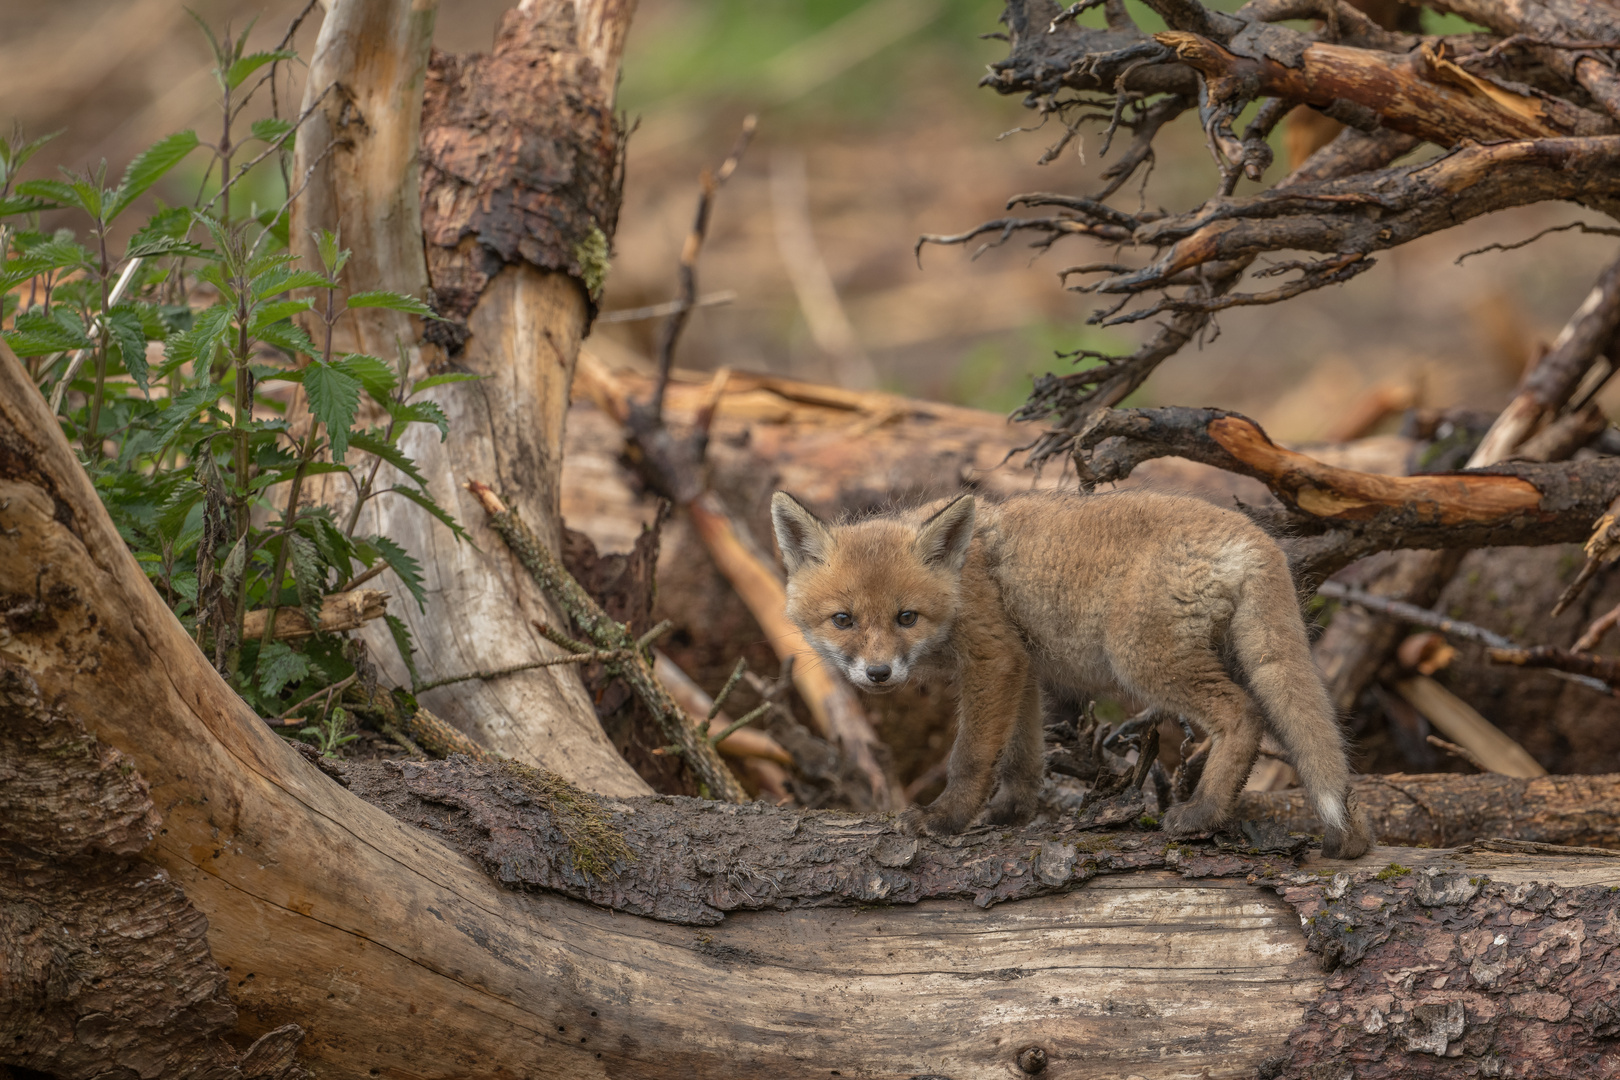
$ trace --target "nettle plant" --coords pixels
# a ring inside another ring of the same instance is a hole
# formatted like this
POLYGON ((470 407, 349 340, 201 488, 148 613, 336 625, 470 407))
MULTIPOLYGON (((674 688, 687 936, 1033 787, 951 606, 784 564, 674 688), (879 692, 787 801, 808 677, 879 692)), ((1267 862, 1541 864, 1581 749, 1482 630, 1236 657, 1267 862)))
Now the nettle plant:
MULTIPOLYGON (((341 693, 352 684, 375 685, 374 671, 358 639, 319 630, 324 600, 391 568, 419 605, 425 603, 419 564, 388 536, 356 534, 365 503, 384 496, 408 498, 464 540, 464 531, 434 500, 399 440, 411 424, 431 424, 447 435, 446 415, 420 392, 473 375, 446 374, 410 381, 403 343, 396 360, 333 351, 334 330, 353 308, 386 308, 432 319, 432 311, 417 298, 381 290, 340 296, 339 279, 349 256, 330 232, 316 237, 321 267, 306 267, 287 251, 286 217, 295 196, 285 171, 298 123, 273 117, 251 125, 260 153, 233 169, 232 128, 255 90, 275 80, 275 66, 294 55, 285 48, 246 54, 246 35, 213 44, 225 119, 221 141, 210 147, 189 131, 165 138, 134 159, 116 184, 108 185, 104 169, 52 179, 17 179, 45 139, 0 138, 0 335, 25 365, 73 441, 118 530, 174 612, 241 696, 280 729, 332 750, 354 738, 341 693), (110 238, 125 212, 199 146, 211 150, 220 180, 212 197, 151 213, 116 256, 110 238), (254 165, 278 156, 286 197, 278 208, 231 218, 231 191, 254 165), (311 500, 309 480, 320 474, 343 474, 353 493, 344 513, 311 500), (68 210, 84 229, 41 230, 41 214, 68 210), (300 611, 299 637, 276 633, 284 608, 300 611), (288 415, 297 387, 301 383, 307 415, 288 415), (379 487, 383 464, 394 479, 379 487)), ((414 678, 411 641, 402 620, 386 616, 396 644, 414 678)))

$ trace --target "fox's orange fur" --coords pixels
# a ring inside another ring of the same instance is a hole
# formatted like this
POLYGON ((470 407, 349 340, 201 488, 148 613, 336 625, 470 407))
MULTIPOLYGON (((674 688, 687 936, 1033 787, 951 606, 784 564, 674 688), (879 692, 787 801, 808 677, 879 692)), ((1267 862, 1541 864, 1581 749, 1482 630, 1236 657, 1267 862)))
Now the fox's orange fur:
POLYGON ((1214 746, 1194 797, 1169 809, 1163 827, 1174 833, 1203 832, 1229 819, 1268 729, 1288 752, 1326 829, 1324 849, 1329 856, 1356 857, 1371 846, 1365 819, 1349 800, 1350 775, 1342 735, 1314 665, 1285 557, 1270 537, 1242 515, 1193 498, 1134 492, 1087 496, 1042 492, 984 504, 967 495, 940 507, 840 524, 826 524, 784 492, 771 505, 776 536, 788 570, 788 614, 823 658, 863 691, 887 692, 913 679, 949 679, 960 690, 959 722, 944 792, 928 808, 907 810, 900 822, 908 831, 947 834, 965 830, 988 805, 991 823, 1020 823, 1034 814, 1044 775, 1041 685, 1082 693, 1120 694, 1195 721, 1214 737, 1214 746))

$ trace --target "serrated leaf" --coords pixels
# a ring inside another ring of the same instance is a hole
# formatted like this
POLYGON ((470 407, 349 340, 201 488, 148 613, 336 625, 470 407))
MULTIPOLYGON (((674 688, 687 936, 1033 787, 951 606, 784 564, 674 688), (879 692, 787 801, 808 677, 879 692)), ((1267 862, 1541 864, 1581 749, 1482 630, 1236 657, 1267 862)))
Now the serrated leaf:
POLYGON ((83 247, 68 239, 58 237, 30 247, 18 257, 0 264, 0 292, 6 292, 34 277, 54 271, 78 269, 89 265, 89 254, 83 247))
POLYGON ((416 560, 401 546, 387 537, 376 536, 369 539, 382 558, 394 572, 418 603, 419 609, 425 612, 425 596, 422 586, 423 579, 420 563, 416 560))
POLYGON ((429 400, 404 403, 390 403, 388 407, 391 416, 399 423, 431 423, 438 427, 441 434, 441 442, 447 436, 449 424, 447 417, 440 406, 429 400))
POLYGON ((411 391, 412 396, 418 393, 437 386, 479 380, 486 377, 482 375, 469 373, 446 373, 438 375, 429 376, 413 384, 411 391))
POLYGON ((83 200, 82 194, 74 185, 64 181, 47 179, 39 179, 19 183, 14 190, 16 195, 42 199, 61 206, 71 206, 90 212, 83 200))
POLYGON ((255 299, 260 299, 283 292, 300 288, 337 288, 335 281, 313 271, 279 267, 256 278, 253 283, 253 295, 255 299))
POLYGON ((259 691, 267 699, 275 699, 287 685, 302 682, 309 674, 309 663, 307 658, 283 641, 271 641, 259 652, 256 674, 259 691))
POLYGON ((107 210, 107 220, 111 221, 200 144, 195 132, 188 130, 168 136, 141 153, 128 166, 107 210))
POLYGON ((183 428, 230 391, 223 384, 209 384, 188 389, 168 399, 160 415, 161 421, 154 430, 162 446, 167 446, 183 428))
POLYGON ((426 317, 438 318, 431 308, 421 300, 403 294, 386 291, 371 291, 352 294, 347 298, 346 305, 349 309, 360 308, 376 308, 400 311, 426 317))
POLYGON ((362 354, 348 354, 335 364, 337 368, 357 379, 372 398, 384 406, 388 405, 390 392, 397 384, 397 377, 393 368, 378 358, 362 354))
POLYGON ((421 681, 414 662, 414 642, 407 626, 400 617, 387 613, 384 618, 400 656, 409 674, 413 687, 421 681))
POLYGON ((7 216, 22 213, 35 212, 54 208, 57 204, 43 199, 24 196, 8 196, 0 197, 0 216, 7 216))
POLYGON ((306 517, 301 527, 312 528, 314 542, 327 562, 346 578, 350 576, 355 549, 349 539, 325 515, 312 518, 306 517))
POLYGON ((225 80, 228 86, 233 89, 239 86, 255 71, 268 64, 294 58, 297 54, 289 50, 278 50, 250 54, 234 61, 225 72, 225 80))
POLYGON ((401 495, 425 509, 453 532, 458 539, 470 541, 470 537, 454 518, 440 507, 425 490, 419 491, 402 485, 392 487, 387 490, 401 495))
POLYGON ((334 461, 342 462, 347 449, 351 426, 358 408, 361 383, 350 374, 317 360, 304 369, 303 383, 312 415, 326 426, 334 461))
POLYGON ((0 180, 13 176, 43 145, 62 134, 65 129, 60 129, 26 142, 20 142, 15 145, 5 138, 0 138, 0 180))
POLYGON ((87 348, 93 344, 76 312, 60 304, 50 311, 36 310, 19 314, 10 331, 0 331, 0 336, 20 358, 87 348))
POLYGON ((302 355, 313 356, 318 350, 303 329, 294 323, 286 322, 264 327, 257 332, 257 336, 260 341, 273 346, 292 356, 302 355))
POLYGON ((371 431, 357 431, 350 432, 350 446, 378 457, 394 467, 425 489, 427 484, 413 460, 401 451, 398 446, 371 431))
POLYGON ((203 486, 190 478, 179 484, 160 507, 154 519, 154 523, 161 538, 172 541, 178 537, 193 509, 204 495, 203 486))
POLYGON ((340 249, 338 235, 330 230, 321 230, 315 237, 319 255, 328 275, 335 279, 351 256, 351 252, 346 249, 340 249))
POLYGON ((312 627, 319 627, 323 593, 327 570, 315 545, 294 531, 285 538, 290 543, 289 564, 302 610, 312 627))
POLYGON ((146 357, 146 343, 147 339, 140 312, 131 304, 121 304, 116 306, 107 314, 104 323, 112 344, 116 345, 126 371, 131 375, 144 393, 148 388, 148 367, 146 357))
POLYGON ((307 298, 275 301, 260 306, 255 312, 250 327, 250 332, 255 333, 267 326, 308 310, 313 306, 313 301, 307 298))
POLYGON ((230 328, 231 308, 224 303, 220 303, 194 314, 191 329, 179 334, 171 335, 166 343, 166 368, 177 367, 181 364, 194 361, 210 362, 216 349, 224 339, 230 328))
POLYGON ((271 143, 294 130, 296 126, 292 121, 280 118, 268 117, 253 122, 250 129, 253 137, 271 143))

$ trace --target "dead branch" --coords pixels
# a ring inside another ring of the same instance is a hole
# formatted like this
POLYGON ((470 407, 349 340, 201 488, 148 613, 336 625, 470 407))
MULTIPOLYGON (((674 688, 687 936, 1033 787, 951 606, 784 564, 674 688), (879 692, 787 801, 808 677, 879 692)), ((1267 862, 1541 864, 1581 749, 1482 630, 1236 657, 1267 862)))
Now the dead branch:
MULTIPOLYGON (((367 622, 385 616, 388 593, 378 590, 352 590, 327 595, 322 599, 318 626, 312 626, 302 609, 291 607, 277 608, 274 638, 281 640, 307 637, 317 632, 334 633, 358 629, 367 622)), ((247 612, 242 633, 249 639, 262 635, 270 610, 264 609, 247 612)))
POLYGON ((1146 459, 1174 455, 1256 478, 1266 484, 1288 508, 1287 527, 1296 534, 1284 542, 1296 571, 1305 581, 1314 581, 1368 553, 1396 548, 1459 548, 1572 542, 1586 537, 1620 488, 1620 461, 1604 458, 1583 463, 1579 470, 1536 463, 1514 463, 1454 473, 1388 477, 1338 468, 1275 445, 1251 419, 1218 410, 1169 408, 1117 410, 1098 416, 1076 445, 1084 453, 1089 483, 1118 482, 1146 459))
MULTIPOLYGON (((490 526, 500 535, 533 578, 585 633, 598 650, 629 656, 611 663, 656 717, 664 731, 711 793, 710 797, 732 802, 747 800, 734 775, 720 761, 712 745, 656 678, 642 643, 636 640, 624 625, 610 618, 590 595, 582 589, 514 511, 508 509, 494 492, 478 481, 469 481, 467 487, 489 516, 490 526)), ((590 648, 542 628, 542 633, 576 654, 591 652, 590 648)))

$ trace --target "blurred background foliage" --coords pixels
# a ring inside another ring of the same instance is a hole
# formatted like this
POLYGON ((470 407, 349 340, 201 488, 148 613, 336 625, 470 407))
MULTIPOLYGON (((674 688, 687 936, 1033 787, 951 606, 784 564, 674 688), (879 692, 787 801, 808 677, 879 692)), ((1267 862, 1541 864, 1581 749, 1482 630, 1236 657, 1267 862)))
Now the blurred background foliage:
MULTIPOLYGON (((642 0, 631 32, 620 101, 631 123, 625 202, 604 306, 608 311, 656 304, 673 296, 675 259, 689 222, 699 170, 722 159, 744 113, 760 113, 760 136, 720 198, 700 273, 700 292, 734 297, 696 313, 676 362, 700 370, 723 364, 823 379, 856 376, 899 391, 1005 411, 1021 400, 1033 374, 1066 368, 1056 350, 1129 348, 1145 327, 1100 332, 1083 324, 1096 302, 1060 290, 1056 270, 1105 254, 1091 241, 1069 241, 1042 255, 1014 242, 974 258, 964 249, 911 250, 919 233, 954 233, 1003 214, 1006 197, 1027 190, 1094 191, 1103 166, 1095 127, 1047 166, 1035 164, 1057 133, 1014 131, 1034 118, 1020 103, 975 86, 986 66, 1004 55, 994 0, 642 0), (804 219, 868 366, 834 363, 801 309, 786 263, 803 255, 782 240, 804 219), (771 180, 803 169, 808 203, 795 206, 771 180)), ((1554 334, 1607 254, 1602 239, 1561 233, 1524 250, 1452 263, 1464 251, 1588 215, 1574 207, 1538 206, 1502 214, 1380 256, 1380 267, 1348 284, 1272 308, 1239 310, 1222 317, 1219 335, 1164 366, 1139 396, 1142 402, 1214 405, 1246 411, 1286 440, 1321 438, 1347 403, 1385 383, 1405 382, 1423 405, 1497 407, 1537 342, 1554 334)), ((36 177, 107 160, 115 171, 156 138, 191 126, 210 139, 217 109, 205 41, 178 0, 0 0, 0 124, 14 117, 30 134, 65 129, 32 163, 36 177)), ((1185 116, 1160 139, 1160 157, 1145 188, 1122 191, 1116 201, 1185 209, 1213 188, 1213 168, 1193 117, 1185 116)), ((211 25, 255 26, 256 47, 273 45, 304 6, 302 0, 198 0, 192 7, 211 25)), ((448 0, 440 5, 436 44, 452 52, 487 49, 504 3, 499 0, 448 0)), ((653 353, 657 322, 601 322, 591 346, 609 361, 631 362, 653 353)), ((203 179, 198 154, 154 192, 171 203, 189 202, 203 179)), ((283 181, 269 161, 241 189, 259 207, 280 201, 283 181)), ((294 37, 307 57, 319 26, 318 8, 294 37)), ((1424 13, 1429 31, 1466 30, 1461 20, 1424 13)), ((300 70, 283 90, 283 110, 298 98, 300 70)), ((1146 28, 1157 24, 1140 3, 1128 2, 1146 28)))

